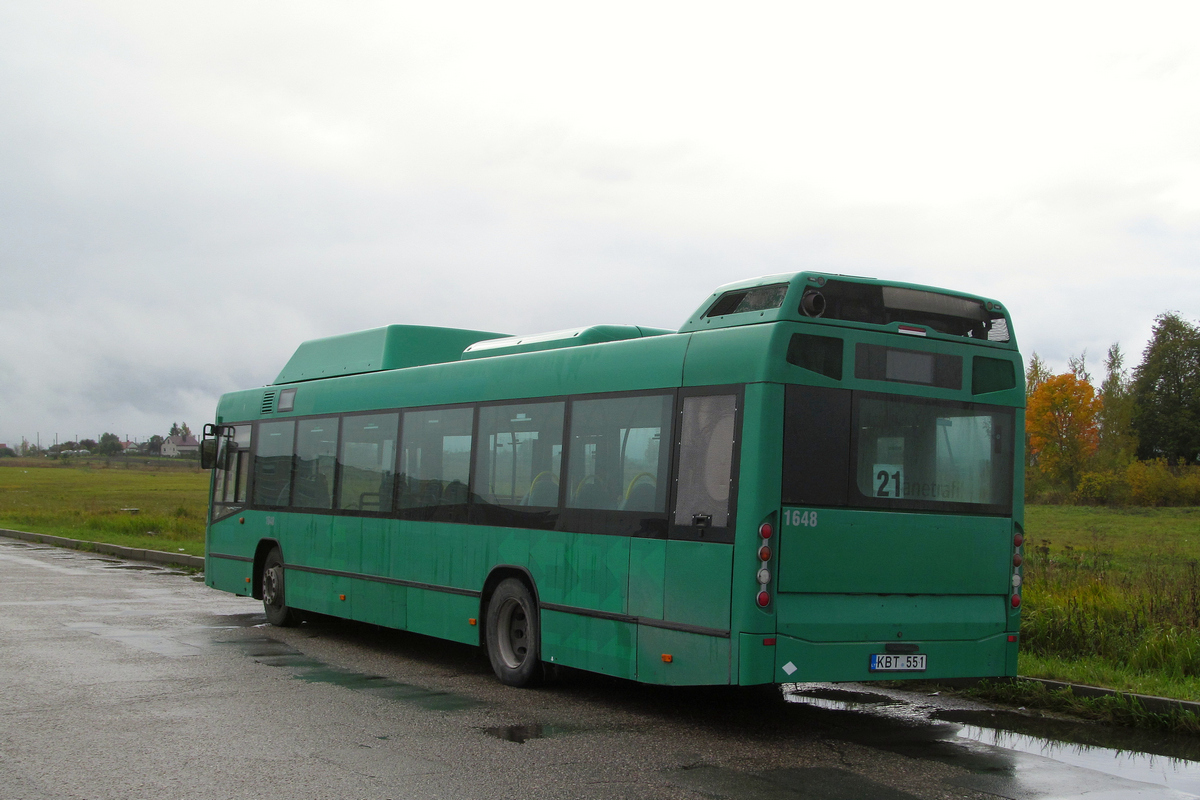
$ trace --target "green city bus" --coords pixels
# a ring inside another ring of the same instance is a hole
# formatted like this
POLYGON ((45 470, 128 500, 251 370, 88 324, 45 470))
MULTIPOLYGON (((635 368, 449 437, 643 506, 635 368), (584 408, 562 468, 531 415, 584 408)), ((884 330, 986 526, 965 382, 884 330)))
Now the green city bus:
POLYGON ((1016 674, 1021 590, 1024 384, 1022 365, 1007 309, 993 300, 917 285, 805 272, 737 282, 717 289, 677 331, 630 326, 598 326, 527 336, 401 324, 302 343, 271 386, 223 395, 201 451, 213 473, 204 580, 213 588, 262 599, 270 623, 292 625, 308 611, 482 646, 500 680, 516 687, 536 683, 552 664, 657 684, 698 685, 1000 676, 1016 674))

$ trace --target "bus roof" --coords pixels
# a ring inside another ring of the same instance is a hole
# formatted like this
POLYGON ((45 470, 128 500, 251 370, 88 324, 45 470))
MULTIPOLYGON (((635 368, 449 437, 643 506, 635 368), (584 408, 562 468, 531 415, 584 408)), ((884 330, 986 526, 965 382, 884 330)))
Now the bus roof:
MULTIPOLYGON (((1015 349, 1008 314, 998 301, 927 286, 824 273, 805 272, 765 276, 728 284, 717 288, 677 332, 684 333, 784 321, 843 326, 879 328, 915 335, 955 336, 1006 344, 1015 349)), ((676 333, 670 330, 628 325, 600 325, 520 336, 492 332, 410 325, 388 326, 303 342, 274 381, 275 385, 435 364, 620 341, 676 333)))
POLYGON ((885 326, 903 333, 922 335, 932 333, 1008 343, 1012 341, 1010 319, 1001 303, 990 299, 923 285, 825 273, 803 272, 766 276, 720 286, 679 329, 681 333, 786 320, 827 324, 885 326))

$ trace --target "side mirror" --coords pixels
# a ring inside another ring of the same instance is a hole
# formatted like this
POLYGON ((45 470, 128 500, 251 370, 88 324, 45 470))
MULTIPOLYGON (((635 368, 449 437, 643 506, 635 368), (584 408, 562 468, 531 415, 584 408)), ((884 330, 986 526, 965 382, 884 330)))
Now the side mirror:
POLYGON ((202 469, 211 469, 216 466, 218 450, 218 427, 210 422, 204 425, 203 434, 203 438, 200 445, 200 460, 202 469))

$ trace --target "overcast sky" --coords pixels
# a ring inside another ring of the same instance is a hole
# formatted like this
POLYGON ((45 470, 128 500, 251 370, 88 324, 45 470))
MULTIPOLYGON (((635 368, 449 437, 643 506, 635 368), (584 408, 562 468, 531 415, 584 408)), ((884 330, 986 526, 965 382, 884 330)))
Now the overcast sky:
POLYGON ((198 431, 222 392, 270 383, 301 340, 394 322, 528 333, 596 323, 627 323, 676 328, 716 285, 756 275, 812 269, 931 284, 991 296, 1008 304, 1024 354, 1036 351, 1059 369, 1084 349, 1095 374, 1113 341, 1137 364, 1155 316, 1169 309, 1200 319, 1200 3, 632 3, 94 2, 0 0, 0 442, 96 437, 104 430, 143 439, 182 420, 198 431))

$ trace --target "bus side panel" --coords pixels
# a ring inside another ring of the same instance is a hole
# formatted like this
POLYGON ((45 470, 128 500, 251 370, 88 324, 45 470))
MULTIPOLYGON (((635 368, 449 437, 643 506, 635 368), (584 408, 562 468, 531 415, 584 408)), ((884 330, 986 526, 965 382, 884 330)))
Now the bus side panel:
POLYGON ((206 561, 205 568, 205 582, 209 587, 249 597, 252 593, 252 579, 253 563, 221 558, 214 558, 210 556, 206 561))
POLYGON ((332 576, 296 570, 287 570, 285 580, 285 593, 288 605, 292 607, 330 615, 343 616, 344 609, 334 602, 334 580, 332 576))
POLYGON ((687 387, 761 382, 773 370, 765 354, 772 352, 772 340, 779 335, 776 325, 760 325, 693 332, 687 351, 682 386, 687 387))
POLYGON ((738 639, 738 668, 737 682, 741 685, 754 685, 775 682, 774 672, 776 665, 776 647, 773 643, 777 637, 758 634, 740 633, 738 639))
POLYGON ((557 531, 536 532, 529 548, 529 566, 537 584, 538 600, 542 602, 617 613, 627 613, 626 594, 629 581, 630 541, 629 537, 582 534, 557 531))
POLYGON ((630 622, 592 617, 544 609, 541 613, 542 639, 542 657, 543 661, 629 679, 637 678, 637 652, 638 626, 630 622))
MULTIPOLYGON (((762 609, 755 602, 761 588, 757 575, 763 564, 759 558, 759 526, 768 520, 778 530, 783 445, 780 433, 784 412, 784 386, 771 383, 755 383, 745 386, 741 440, 731 602, 731 630, 747 634, 731 640, 735 649, 733 662, 738 671, 735 680, 742 684, 755 684, 770 681, 773 670, 773 653, 764 680, 759 663, 767 649, 760 641, 773 635, 776 628, 774 604, 762 609), (752 647, 750 654, 740 654, 743 646, 752 647), (741 675, 741 669, 750 669, 750 675, 741 675)), ((776 578, 765 587, 773 597, 777 589, 776 578)), ((771 550, 778 552, 778 533, 770 541, 771 550)), ((767 563, 770 573, 774 576, 776 563, 767 563)))
POLYGON ((407 627, 407 588, 369 580, 356 580, 350 588, 352 593, 350 607, 351 618, 359 621, 383 626, 403 629, 407 627))
POLYGON ((364 519, 358 517, 342 516, 318 517, 316 519, 327 519, 330 527, 328 541, 329 560, 311 562, 326 564, 330 569, 355 573, 367 572, 371 574, 374 570, 364 568, 362 561, 362 535, 364 519))
POLYGON ((730 582, 734 547, 724 544, 683 541, 666 542, 666 569, 664 617, 667 621, 728 631, 730 622, 730 582))
MULTIPOLYGON (((375 581, 357 581, 354 589, 354 600, 351 609, 355 620, 391 627, 404 628, 407 624, 407 592, 406 588, 375 581)), ((396 535, 396 523, 390 520, 362 517, 361 522, 361 542, 359 558, 362 572, 373 575, 390 576, 391 557, 390 546, 396 535)))
POLYGON ((472 645, 479 644, 479 628, 469 622, 478 617, 479 601, 475 596, 414 588, 407 589, 408 630, 423 634, 472 645))
POLYGON ((638 629, 637 679, 644 682, 667 685, 718 685, 731 683, 731 658, 729 638, 672 630, 641 625, 638 629))
MULTIPOLYGON (((626 537, 571 533, 560 531, 532 532, 528 550, 529 569, 534 578, 540 603, 621 614, 626 614, 630 563, 630 539, 626 537)), ((637 625, 632 622, 608 619, 542 608, 542 657, 545 661, 630 679, 636 676, 637 625)))
POLYGON ((213 557, 212 553, 252 558, 257 541, 250 542, 246 533, 248 526, 238 521, 247 515, 243 514, 229 517, 209 525, 206 536, 205 584, 213 588, 246 596, 252 594, 252 583, 245 581, 248 577, 252 579, 253 565, 250 561, 239 561, 231 559, 213 557))
POLYGON ((666 544, 664 540, 637 538, 630 541, 630 554, 628 604, 628 613, 634 616, 660 620, 664 618, 664 599, 666 544))
MULTIPOLYGON (((329 566, 332 548, 331 535, 335 517, 327 515, 310 515, 283 511, 267 515, 267 530, 277 535, 286 565, 329 566)), ((336 586, 334 577, 288 569, 285 579, 285 595, 288 605, 294 608, 337 616, 347 616, 345 605, 337 600, 337 594, 344 592, 336 586)))

